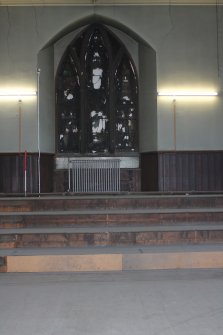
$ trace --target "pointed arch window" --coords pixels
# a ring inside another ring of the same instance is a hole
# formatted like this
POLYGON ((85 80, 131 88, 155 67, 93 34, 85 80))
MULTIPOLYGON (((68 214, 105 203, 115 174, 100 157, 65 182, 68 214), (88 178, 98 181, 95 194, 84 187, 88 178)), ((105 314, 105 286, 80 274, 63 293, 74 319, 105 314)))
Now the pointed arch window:
POLYGON ((138 151, 138 132, 137 128, 138 104, 138 89, 137 76, 135 66, 128 52, 124 46, 108 29, 101 25, 93 24, 84 30, 68 47, 59 65, 56 77, 56 98, 57 120, 57 152, 62 153, 85 154, 96 155, 122 153, 133 153, 138 151))

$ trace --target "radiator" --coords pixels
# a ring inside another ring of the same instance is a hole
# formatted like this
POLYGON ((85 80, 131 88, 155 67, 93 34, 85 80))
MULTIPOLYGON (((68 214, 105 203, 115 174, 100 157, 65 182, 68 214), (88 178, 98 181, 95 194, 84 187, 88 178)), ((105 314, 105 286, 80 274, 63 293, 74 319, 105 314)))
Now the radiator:
POLYGON ((90 192, 120 192, 120 159, 106 159, 92 159, 76 160, 69 159, 69 191, 74 192, 80 193, 85 192, 85 193, 90 192))

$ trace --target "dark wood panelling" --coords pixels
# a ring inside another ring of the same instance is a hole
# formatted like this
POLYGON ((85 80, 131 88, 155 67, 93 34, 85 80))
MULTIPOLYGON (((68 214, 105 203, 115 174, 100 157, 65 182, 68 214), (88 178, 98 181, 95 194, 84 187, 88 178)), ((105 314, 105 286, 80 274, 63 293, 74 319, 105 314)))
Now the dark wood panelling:
POLYGON ((141 187, 142 191, 158 191, 158 154, 157 152, 155 153, 142 153, 141 156, 141 187))
POLYGON ((59 170, 55 170, 54 173, 54 192, 59 193, 67 192, 69 188, 68 179, 68 171, 63 169, 59 170))
POLYGON ((158 154, 159 160, 158 159, 159 169, 159 191, 200 191, 204 192, 215 191, 223 191, 223 151, 203 151, 201 152, 161 152, 158 154))
POLYGON ((141 189, 141 170, 139 169, 121 169, 120 175, 121 191, 134 192, 139 192, 141 189))
MULTIPOLYGON (((167 152, 145 153, 141 153, 141 169, 121 169, 121 191, 131 192, 148 191, 175 192, 208 192, 223 191, 223 151, 204 151, 198 152, 184 151, 182 152, 167 152)), ((24 193, 24 154, 0 154, 0 193, 24 193)), ((54 171, 54 155, 50 154, 41 154, 41 193, 58 192, 65 192, 68 188, 68 178, 67 171, 61 170, 54 171)), ((28 153, 27 162, 27 193, 38 193, 38 153, 28 153)))
POLYGON ((41 161, 40 159, 41 165, 41 192, 44 193, 48 193, 53 192, 53 188, 54 170, 54 157, 55 157, 52 153, 51 155, 47 154, 41 154, 41 161))
POLYGON ((223 151, 184 151, 182 152, 168 152, 146 153, 141 154, 142 180, 142 191, 162 191, 167 192, 190 191, 206 192, 223 191, 223 151))
MULTIPOLYGON (((4 154, 0 154, 0 193, 24 193, 24 154, 13 153, 11 154, 6 153, 4 154)), ((41 183, 41 193, 52 192, 53 190, 53 181, 54 159, 54 155, 50 154, 41 154, 40 159, 41 183)), ((27 193, 38 193, 38 153, 27 153, 27 193)))

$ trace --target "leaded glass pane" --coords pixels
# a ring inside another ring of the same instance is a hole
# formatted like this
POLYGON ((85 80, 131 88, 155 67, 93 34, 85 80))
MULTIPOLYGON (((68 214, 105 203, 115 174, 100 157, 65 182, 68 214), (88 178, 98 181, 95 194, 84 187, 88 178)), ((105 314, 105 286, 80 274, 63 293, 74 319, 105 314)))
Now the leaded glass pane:
POLYGON ((68 54, 62 68, 57 77, 57 100, 58 118, 59 152, 71 152, 78 153, 80 150, 80 143, 79 139, 80 127, 80 82, 75 63, 71 56, 68 54))
POLYGON ((88 130, 87 135, 87 151, 94 154, 99 153, 108 152, 109 150, 109 100, 108 94, 109 90, 108 73, 108 68, 109 64, 108 55, 101 33, 99 29, 95 29, 91 35, 89 41, 85 56, 86 62, 86 105, 88 130))
POLYGON ((132 152, 136 151, 137 141, 137 82, 135 72, 132 64, 128 57, 124 56, 121 62, 116 71, 115 77, 116 97, 116 116, 115 120, 116 124, 115 148, 117 152, 118 151, 132 152))

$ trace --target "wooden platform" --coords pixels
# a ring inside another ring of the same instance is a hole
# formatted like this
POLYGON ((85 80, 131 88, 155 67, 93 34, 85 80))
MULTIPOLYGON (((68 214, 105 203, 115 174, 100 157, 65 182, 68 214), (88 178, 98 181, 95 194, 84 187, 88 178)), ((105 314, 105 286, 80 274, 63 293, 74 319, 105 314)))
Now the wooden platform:
POLYGON ((141 194, 85 195, 67 195, 55 196, 0 198, 0 272, 38 272, 83 271, 112 271, 154 269, 191 268, 223 268, 223 194, 198 194, 156 195, 139 193, 141 194))

